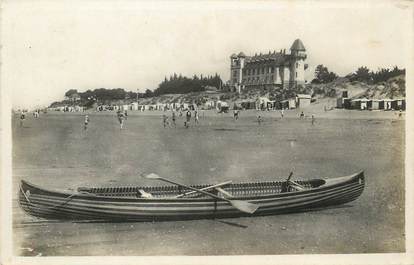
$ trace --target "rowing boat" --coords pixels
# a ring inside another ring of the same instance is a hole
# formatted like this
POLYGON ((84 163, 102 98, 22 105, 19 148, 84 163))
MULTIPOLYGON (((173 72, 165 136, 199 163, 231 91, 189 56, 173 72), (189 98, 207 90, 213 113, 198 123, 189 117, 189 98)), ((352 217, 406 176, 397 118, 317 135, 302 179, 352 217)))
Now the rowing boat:
POLYGON ((343 204, 355 200, 362 194, 365 184, 363 171, 349 176, 334 178, 291 181, 273 181, 249 183, 233 183, 229 181, 213 185, 199 185, 189 186, 181 185, 140 187, 136 186, 110 187, 79 187, 76 192, 64 192, 45 189, 22 180, 20 185, 19 198, 20 205, 24 211, 33 216, 47 219, 62 220, 93 220, 117 222, 124 221, 157 221, 220 218, 267 215, 310 210, 317 208, 343 204), (246 210, 246 206, 254 206, 246 210))

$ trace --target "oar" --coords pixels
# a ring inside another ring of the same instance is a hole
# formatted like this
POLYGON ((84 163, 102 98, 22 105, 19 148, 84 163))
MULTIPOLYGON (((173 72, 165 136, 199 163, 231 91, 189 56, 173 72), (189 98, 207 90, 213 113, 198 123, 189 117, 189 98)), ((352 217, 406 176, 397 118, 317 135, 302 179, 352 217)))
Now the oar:
MULTIPOLYGON (((232 181, 228 181, 220 183, 217 184, 202 188, 200 190, 206 191, 209 190, 226 185, 232 183, 232 181)), ((193 194, 198 193, 198 191, 192 191, 188 192, 175 196, 175 198, 179 198, 193 194)))
POLYGON ((150 174, 145 176, 145 178, 150 179, 155 179, 170 183, 176 185, 184 187, 204 194, 217 199, 229 202, 232 206, 243 212, 250 213, 248 214, 252 214, 259 208, 258 206, 244 201, 238 200, 234 200, 223 198, 208 192, 185 185, 174 182, 175 181, 168 180, 157 175, 153 173, 150 174))

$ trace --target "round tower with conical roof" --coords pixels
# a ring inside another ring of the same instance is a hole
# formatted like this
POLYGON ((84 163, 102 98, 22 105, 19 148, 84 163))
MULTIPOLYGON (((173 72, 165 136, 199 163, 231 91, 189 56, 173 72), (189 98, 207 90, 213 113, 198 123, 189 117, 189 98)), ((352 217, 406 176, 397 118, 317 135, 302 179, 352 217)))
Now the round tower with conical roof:
POLYGON ((300 39, 296 39, 293 43, 290 49, 291 52, 290 57, 290 76, 289 80, 290 84, 289 83, 290 87, 296 87, 299 85, 304 85, 305 83, 305 71, 307 67, 305 63, 306 57, 307 59, 306 51, 305 47, 300 39))

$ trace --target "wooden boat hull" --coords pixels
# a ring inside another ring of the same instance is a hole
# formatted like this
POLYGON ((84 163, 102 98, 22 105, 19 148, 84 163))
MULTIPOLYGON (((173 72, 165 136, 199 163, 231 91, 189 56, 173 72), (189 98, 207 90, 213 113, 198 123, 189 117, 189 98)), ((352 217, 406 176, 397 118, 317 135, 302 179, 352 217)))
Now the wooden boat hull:
POLYGON ((167 197, 139 198, 129 195, 125 196, 128 192, 133 193, 142 187, 131 187, 125 190, 119 189, 110 194, 99 193, 106 190, 95 188, 95 193, 69 193, 46 190, 22 180, 19 195, 19 201, 23 210, 33 216, 49 219, 66 220, 127 221, 157 221, 220 218, 267 215, 308 210, 335 205, 343 204, 354 200, 362 194, 365 184, 363 171, 349 176, 330 179, 297 182, 309 185, 316 183, 324 183, 315 188, 310 188, 303 191, 283 192, 274 192, 276 186, 283 182, 272 182, 233 184, 227 189, 237 196, 232 199, 243 200, 260 206, 254 214, 249 214, 239 211, 227 202, 208 197, 174 198, 167 194, 177 187, 143 187, 155 193, 163 191, 167 197), (238 190, 244 193, 238 196, 238 190))

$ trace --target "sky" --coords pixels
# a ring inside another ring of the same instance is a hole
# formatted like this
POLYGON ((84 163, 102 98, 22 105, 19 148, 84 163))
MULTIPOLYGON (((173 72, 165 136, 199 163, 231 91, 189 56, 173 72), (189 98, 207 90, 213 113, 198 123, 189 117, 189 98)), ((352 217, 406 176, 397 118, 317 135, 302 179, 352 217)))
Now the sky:
POLYGON ((301 39, 307 50, 308 62, 307 79, 312 80, 315 66, 322 63, 330 70, 342 76, 355 71, 358 67, 363 65, 375 70, 381 67, 406 66, 408 58, 410 41, 405 29, 411 28, 411 11, 400 4, 392 5, 388 2, 346 5, 320 1, 258 2, 185 2, 85 1, 77 5, 73 2, 24 1, 10 2, 3 3, 2 37, 2 61, 1 84, 6 93, 10 93, 13 108, 45 106, 56 100, 62 100, 66 91, 70 89, 81 91, 98 88, 123 88, 127 90, 144 92, 146 88, 155 89, 162 80, 175 72, 187 76, 220 74, 224 82, 229 79, 230 54, 242 51, 247 55, 283 49, 288 50, 295 39, 301 39))

